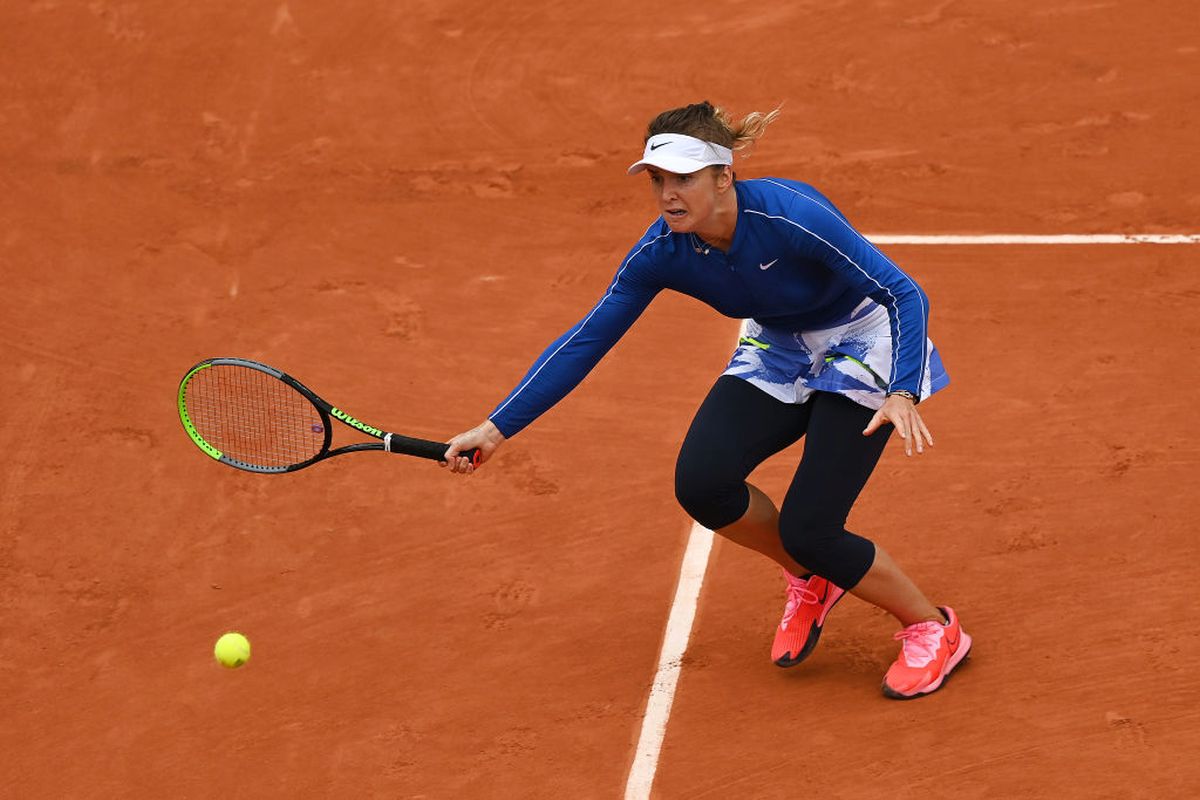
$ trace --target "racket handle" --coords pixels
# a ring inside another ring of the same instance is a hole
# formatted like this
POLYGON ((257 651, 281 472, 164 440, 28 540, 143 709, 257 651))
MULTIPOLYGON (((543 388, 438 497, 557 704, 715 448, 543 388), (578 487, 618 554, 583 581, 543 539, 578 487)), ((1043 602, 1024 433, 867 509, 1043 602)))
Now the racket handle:
MULTIPOLYGON (((389 452, 425 458, 441 462, 445 462, 444 453, 450 445, 427 440, 409 437, 394 433, 389 433, 384 436, 385 449, 389 452)), ((459 453, 459 456, 468 458, 477 467, 480 463, 480 452, 477 447, 459 453)))

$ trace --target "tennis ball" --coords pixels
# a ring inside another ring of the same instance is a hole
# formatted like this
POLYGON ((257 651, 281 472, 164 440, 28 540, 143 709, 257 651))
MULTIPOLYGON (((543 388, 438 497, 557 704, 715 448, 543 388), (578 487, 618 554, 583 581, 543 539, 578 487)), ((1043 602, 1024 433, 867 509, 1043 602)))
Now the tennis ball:
POLYGON ((214 655, 216 659, 222 666, 232 669, 242 666, 250 658, 250 644, 248 640, 243 634, 236 632, 227 632, 218 639, 214 648, 214 655))

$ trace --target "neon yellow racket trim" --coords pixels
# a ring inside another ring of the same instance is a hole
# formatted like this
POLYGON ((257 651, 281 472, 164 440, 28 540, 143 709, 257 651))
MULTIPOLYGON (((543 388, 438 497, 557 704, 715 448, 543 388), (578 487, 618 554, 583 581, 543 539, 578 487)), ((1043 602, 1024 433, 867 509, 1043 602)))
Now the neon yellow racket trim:
POLYGON ((220 460, 223 454, 203 439, 193 424, 187 412, 185 398, 186 388, 193 376, 202 369, 209 368, 210 364, 205 363, 199 365, 185 376, 180 385, 177 398, 179 415, 183 425, 189 436, 200 449, 215 460, 220 460))

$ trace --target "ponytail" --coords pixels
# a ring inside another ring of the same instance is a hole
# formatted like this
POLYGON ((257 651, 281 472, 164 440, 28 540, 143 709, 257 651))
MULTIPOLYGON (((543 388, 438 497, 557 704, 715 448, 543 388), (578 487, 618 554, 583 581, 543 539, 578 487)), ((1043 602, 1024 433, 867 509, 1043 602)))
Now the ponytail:
POLYGON ((766 127, 778 117, 781 112, 780 108, 765 112, 751 112, 736 123, 725 110, 704 101, 660 113, 648 124, 645 139, 661 133, 674 133, 687 135, 739 151, 749 152, 757 140, 764 134, 766 127))

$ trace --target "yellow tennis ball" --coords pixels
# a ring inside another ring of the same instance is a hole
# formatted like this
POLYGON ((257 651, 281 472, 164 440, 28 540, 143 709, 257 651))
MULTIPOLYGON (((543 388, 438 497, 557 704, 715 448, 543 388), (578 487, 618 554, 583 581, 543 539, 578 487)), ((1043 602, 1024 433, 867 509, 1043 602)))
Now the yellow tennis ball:
POLYGON ((223 635, 218 639, 214 648, 215 659, 223 666, 232 669, 242 666, 250 657, 250 644, 248 640, 243 634, 236 632, 230 632, 223 635))

